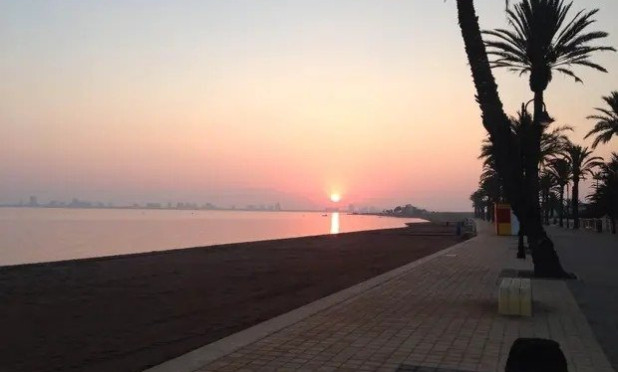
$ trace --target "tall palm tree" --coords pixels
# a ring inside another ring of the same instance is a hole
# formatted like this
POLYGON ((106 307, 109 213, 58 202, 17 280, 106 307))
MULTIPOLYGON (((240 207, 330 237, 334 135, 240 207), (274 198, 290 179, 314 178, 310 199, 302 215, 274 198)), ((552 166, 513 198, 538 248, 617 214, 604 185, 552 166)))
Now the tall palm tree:
POLYGON ((592 45, 592 42, 605 38, 609 34, 600 31, 588 32, 589 27, 594 21, 593 17, 599 10, 580 11, 569 21, 567 17, 572 6, 571 2, 567 3, 563 0, 522 0, 511 9, 507 9, 507 16, 511 29, 498 29, 484 32, 492 38, 486 42, 489 52, 494 58, 491 63, 492 67, 499 68, 503 67, 522 74, 529 74, 529 86, 534 95, 534 107, 533 122, 528 132, 523 150, 525 161, 525 199, 528 209, 532 209, 531 218, 527 225, 541 225, 540 214, 538 165, 541 155, 541 141, 544 125, 552 120, 544 109, 544 93, 555 71, 571 76, 577 81, 582 81, 573 71, 572 67, 578 65, 592 68, 603 72, 607 72, 604 68, 590 60, 593 53, 600 51, 615 51, 613 47, 592 45))
MULTIPOLYGON (((529 114, 525 109, 525 105, 522 105, 522 109, 518 113, 518 117, 510 117, 510 126, 511 132, 515 139, 519 149, 521 149, 521 142, 525 140, 524 134, 529 125, 531 118, 529 114)), ((482 143, 479 159, 484 159, 483 166, 486 167, 491 167, 496 170, 496 161, 494 144, 490 138, 485 138, 482 143)), ((517 258, 525 259, 524 232, 525 228, 523 219, 518 216, 519 222, 517 258)), ((523 179, 524 173, 524 168, 518 169, 520 178, 523 179)), ((519 153, 522 165, 524 160, 523 154, 519 153)), ((522 204, 521 208, 522 210, 526 207, 522 204)))
MULTIPOLYGON (((457 0, 458 20, 477 95, 476 97, 482 113, 482 122, 489 134, 495 149, 496 169, 502 179, 504 190, 514 212, 520 221, 535 219, 535 212, 524 205, 524 194, 521 189, 523 180, 522 167, 521 147, 517 139, 510 130, 510 121, 503 108, 482 37, 473 0, 457 0)), ((527 232, 532 252, 535 275, 542 277, 569 277, 562 267, 551 240, 547 236, 540 222, 540 216, 536 214, 537 223, 532 224, 527 232)))
MULTIPOLYGON (((548 127, 543 127, 543 132, 541 138, 541 155, 539 158, 539 166, 543 167, 547 166, 549 160, 562 154, 570 142, 564 132, 573 130, 572 127, 564 125, 559 127, 554 128, 550 131, 548 127)), ((522 108, 518 111, 517 116, 510 118, 510 129, 518 143, 521 144, 525 142, 527 138, 527 134, 532 124, 532 117, 525 108, 523 103, 522 108)), ((495 167, 494 145, 490 138, 485 138, 482 143, 479 159, 484 159, 483 165, 495 167)), ((518 249, 517 258, 525 258, 525 249, 523 236, 525 232, 525 220, 519 219, 519 230, 518 249)), ((525 171, 522 167, 519 171, 522 177, 526 176, 525 171)), ((521 155, 522 164, 526 161, 523 152, 521 155)), ((546 215, 546 224, 548 218, 546 215)))
POLYGON ((594 193, 587 198, 595 204, 601 213, 605 213, 610 218, 611 224, 611 232, 616 235, 616 220, 618 217, 618 153, 613 152, 611 159, 600 167, 599 178, 598 177, 599 183, 595 188, 594 193))
POLYGON ((572 193, 572 209, 574 224, 574 229, 579 229, 579 181, 585 179, 587 175, 592 175, 595 168, 601 166, 603 159, 597 156, 592 156, 592 150, 589 150, 588 147, 584 147, 576 145, 571 145, 568 149, 565 157, 570 163, 573 186, 572 193))
POLYGON ((558 192, 559 194, 559 226, 562 227, 564 226, 563 220, 564 216, 564 193, 566 185, 568 184, 570 179, 571 173, 570 163, 564 158, 556 158, 549 161, 548 171, 552 174, 559 188, 558 192))
POLYGON ((618 91, 614 91, 608 96, 602 97, 605 102, 609 105, 609 109, 599 108, 595 109, 601 114, 588 116, 587 118, 597 120, 595 127, 584 137, 587 138, 592 135, 596 134, 596 137, 592 145, 593 150, 600 143, 606 143, 610 141, 613 136, 618 136, 618 91))

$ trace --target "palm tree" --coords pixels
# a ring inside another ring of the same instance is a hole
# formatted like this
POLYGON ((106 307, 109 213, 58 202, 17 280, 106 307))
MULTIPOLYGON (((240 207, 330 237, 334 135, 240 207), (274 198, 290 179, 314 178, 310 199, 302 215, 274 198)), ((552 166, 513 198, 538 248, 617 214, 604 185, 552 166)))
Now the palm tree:
MULTIPOLYGON (((524 194, 520 188, 523 183, 521 145, 511 131, 509 118, 505 113, 490 66, 477 18, 473 0, 457 0, 458 20, 477 95, 476 97, 482 113, 482 122, 489 134, 494 150, 496 169, 503 182, 504 191, 516 215, 520 221, 532 221, 535 217, 534 211, 524 205, 524 194)), ((541 277, 569 277, 562 267, 551 240, 547 236, 540 222, 540 217, 537 212, 536 217, 538 223, 532 224, 527 232, 531 246, 535 275, 541 277)))
MULTIPOLYGON (((522 109, 518 113, 518 117, 510 117, 510 128, 513 135, 518 144, 518 148, 521 148, 521 143, 525 138, 524 134, 529 125, 531 118, 524 105, 522 105, 522 109)), ((484 159, 483 166, 486 167, 491 167, 496 170, 496 159, 494 155, 494 145, 490 137, 483 140, 481 148, 481 154, 479 155, 479 159, 484 159)), ((519 218, 518 245, 517 258, 525 259, 524 233, 525 228, 523 219, 519 218)), ((520 174, 520 178, 524 178, 524 169, 520 168, 518 171, 520 174)), ((520 153, 521 161, 520 165, 523 164, 523 154, 520 153)), ((523 209, 524 205, 520 208, 523 209)))
POLYGON ((484 205, 484 195, 482 190, 481 189, 477 189, 472 195, 471 193, 470 199, 472 202, 474 210, 474 214, 475 218, 485 218, 484 205))
POLYGON ((556 224, 556 214, 560 209, 560 198, 558 192, 559 192, 559 188, 555 185, 551 188, 549 195, 548 202, 548 208, 549 218, 553 220, 553 224, 556 224))
POLYGON ((487 210, 487 219, 493 223, 495 220, 494 210, 493 205, 504 200, 500 177, 495 169, 491 164, 484 167, 484 168, 480 178, 479 188, 485 197, 485 203, 487 210))
POLYGON ((613 136, 618 136, 618 91, 614 91, 608 96, 602 97, 605 102, 609 105, 610 109, 598 108, 595 109, 601 113, 598 115, 592 115, 587 117, 587 119, 591 119, 598 120, 594 128, 584 137, 587 138, 596 133, 596 137, 592 145, 593 150, 600 143, 608 143, 613 136))
POLYGON ((599 182, 595 189, 594 193, 587 198, 596 205, 600 212, 609 215, 611 222, 611 230, 613 234, 616 234, 616 218, 618 218, 618 153, 613 152, 611 160, 601 166, 598 179, 599 182))
POLYGON ((555 181, 552 173, 546 171, 541 172, 539 181, 540 189, 541 204, 543 215, 543 221, 545 225, 549 225, 549 217, 551 208, 550 205, 550 200, 553 186, 555 181))
POLYGON ((564 125, 552 129, 551 131, 547 131, 547 127, 543 128, 540 145, 540 150, 539 165, 543 168, 548 166, 552 159, 563 156, 571 143, 565 132, 573 130, 572 126, 564 125))
POLYGON ((572 67, 578 65, 592 68, 603 72, 607 72, 603 67, 590 61, 592 54, 599 51, 615 50, 611 47, 591 45, 594 41, 605 38, 608 34, 604 32, 588 32, 588 28, 594 21, 593 17, 599 9, 578 12, 572 19, 566 20, 573 3, 567 3, 563 0, 522 0, 511 9, 507 9, 507 15, 511 29, 499 29, 484 32, 492 38, 486 42, 490 55, 495 57, 491 63, 492 67, 499 68, 504 67, 520 74, 529 74, 529 86, 534 95, 534 107, 533 122, 527 133, 527 138, 523 146, 525 174, 525 201, 529 204, 528 209, 532 209, 531 218, 525 225, 537 225, 542 229, 540 215, 538 166, 541 156, 541 141, 544 124, 553 121, 544 109, 544 92, 551 81, 553 72, 557 71, 572 77, 577 81, 582 81, 573 71, 572 67))
MULTIPOLYGON (((574 130, 569 126, 560 126, 549 131, 547 127, 543 127, 543 132, 541 138, 541 155, 539 159, 539 166, 545 167, 550 159, 562 154, 570 142, 564 132, 574 130)), ((517 117, 510 117, 510 129, 519 144, 524 143, 528 137, 528 132, 532 124, 532 117, 525 108, 523 103, 521 110, 517 112, 517 117)), ((483 166, 488 166, 495 167, 494 145, 490 138, 485 138, 482 143, 479 159, 484 159, 483 166)), ((525 232, 525 221, 520 219, 519 223, 518 258, 525 258, 525 249, 523 236, 525 232)), ((526 177, 525 171, 522 167, 519 171, 522 177, 526 177)), ((525 161, 524 153, 520 154, 522 161, 522 165, 525 161)), ((548 218, 546 215, 546 223, 548 218)))
POLYGON ((573 145, 568 148, 566 155, 566 158, 570 163, 573 186, 572 193, 572 205, 574 225, 574 229, 579 229, 579 212, 578 208, 579 204, 579 181, 584 180, 587 175, 592 175, 595 168, 602 165, 602 158, 597 156, 592 156, 592 150, 589 150, 588 147, 582 147, 577 145, 573 145))
POLYGON ((558 193, 559 191, 559 226, 562 227, 564 226, 563 220, 564 216, 564 194, 565 188, 569 181, 571 175, 570 162, 563 158, 556 158, 549 161, 548 171, 552 174, 559 188, 558 193))

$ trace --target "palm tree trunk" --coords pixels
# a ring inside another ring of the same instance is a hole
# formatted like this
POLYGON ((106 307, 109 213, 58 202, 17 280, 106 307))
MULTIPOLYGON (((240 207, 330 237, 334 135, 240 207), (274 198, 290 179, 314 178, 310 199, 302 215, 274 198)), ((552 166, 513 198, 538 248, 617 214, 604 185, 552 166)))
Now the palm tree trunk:
POLYGON ((560 201, 559 220, 559 226, 562 227, 563 227, 564 206, 564 186, 561 185, 560 188, 560 201))
POLYGON ((520 223, 518 235, 518 247, 517 256, 515 256, 519 259, 525 259, 526 257, 525 247, 524 242, 524 237, 525 233, 523 227, 522 221, 520 221, 520 223))
POLYGON ((490 217, 490 221, 493 223, 495 223, 495 201, 493 200, 489 203, 488 209, 490 217))
POLYGON ((547 205, 548 201, 547 190, 546 191, 544 187, 541 193, 541 203, 542 201, 541 207, 541 211, 543 218, 543 223, 545 226, 549 225, 549 206, 547 205))
POLYGON ((542 131, 540 120, 541 113, 543 112, 543 91, 535 92, 534 101, 534 113, 532 127, 529 132, 529 136, 524 149, 525 176, 525 198, 527 205, 525 217, 526 219, 526 232, 535 265, 535 275, 544 277, 563 276, 566 274, 562 267, 552 242, 548 237, 542 225, 541 210, 539 202, 539 178, 538 161, 540 154, 540 142, 542 131))
MULTIPOLYGON (((543 91, 535 92, 534 99, 534 113, 532 127, 528 132, 529 137, 525 144, 524 150, 525 156, 524 155, 525 162, 526 200, 530 217, 534 217, 532 221, 539 221, 536 230, 543 230, 541 220, 541 210, 539 202, 539 173, 538 164, 540 153, 540 143, 542 131, 540 120, 540 115, 543 110, 543 91)), ((535 222, 530 223, 534 224, 535 222)))
POLYGON ((502 104, 498 95, 497 86, 490 67, 475 11, 473 1, 469 0, 457 0, 459 20, 467 54, 477 92, 477 100, 482 112, 482 123, 490 135, 490 139, 495 145, 496 167, 503 181, 504 191, 513 207, 515 214, 519 216, 522 212, 519 208, 523 196, 518 186, 522 184, 521 179, 521 156, 515 139, 510 130, 510 122, 503 110, 502 104))
MULTIPOLYGON (((525 221, 522 217, 519 221, 518 244, 517 255, 515 256, 519 259, 526 259, 526 249, 524 241, 525 233, 525 221)), ((523 147, 525 147, 525 143, 528 137, 527 132, 529 129, 527 124, 523 121, 520 136, 520 159, 522 159, 522 167, 524 160, 525 155, 523 151, 523 147)), ((519 181, 522 182, 521 187, 522 191, 525 187, 526 183, 525 177, 526 178, 525 170, 522 168, 522 179, 519 181)), ((525 211, 525 199, 522 199, 521 209, 525 211)))
POLYGON ((547 191, 544 186, 542 193, 542 203, 543 223, 545 226, 549 225, 549 200, 548 191, 547 191))
POLYGON ((578 229, 580 225, 579 216, 579 210, 578 206, 579 202, 578 198, 579 196, 579 181, 578 177, 576 177, 572 180, 574 181, 573 188, 572 203, 573 213, 572 211, 574 225, 573 229, 578 229))
MULTIPOLYGON (((510 130, 510 122, 503 109, 502 103, 499 97, 496 83, 491 70, 482 38, 478 21, 472 0, 457 0, 459 22, 477 94, 477 100, 480 106, 482 113, 483 124, 489 133, 491 141, 495 146, 496 168, 501 177, 505 191, 514 212, 520 221, 525 221, 526 232, 532 251, 535 275, 545 277, 564 277, 568 275, 563 269, 552 243, 545 233, 541 224, 538 196, 538 173, 537 162, 538 156, 533 158, 535 163, 534 171, 530 176, 523 193, 520 187, 523 183, 521 151, 517 142, 510 130), (522 210, 522 204, 525 199, 527 207, 522 210)), ((542 110, 542 94, 539 100, 535 98, 535 109, 539 103, 542 110)), ((537 145, 536 153, 540 152, 537 145)))

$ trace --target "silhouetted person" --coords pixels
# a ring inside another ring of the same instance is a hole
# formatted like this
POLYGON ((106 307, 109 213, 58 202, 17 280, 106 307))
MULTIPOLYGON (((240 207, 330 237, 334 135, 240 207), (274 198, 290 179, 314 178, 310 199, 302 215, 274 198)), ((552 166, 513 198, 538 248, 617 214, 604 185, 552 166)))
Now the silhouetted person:
POLYGON ((560 348, 560 345, 555 341, 547 339, 533 338, 518 338, 513 344, 510 350, 505 370, 505 372, 568 372, 566 359, 560 348))

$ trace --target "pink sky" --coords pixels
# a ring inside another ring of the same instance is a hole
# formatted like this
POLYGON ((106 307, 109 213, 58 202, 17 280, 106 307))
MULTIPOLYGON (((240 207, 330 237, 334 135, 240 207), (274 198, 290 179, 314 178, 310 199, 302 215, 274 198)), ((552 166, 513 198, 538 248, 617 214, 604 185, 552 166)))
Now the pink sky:
MULTIPOLYGON (((257 190, 274 190, 294 196, 287 199, 290 208, 327 204, 329 192, 342 193, 342 202, 389 207, 408 202, 432 210, 470 210, 469 196, 476 188, 481 166, 476 158, 484 134, 457 23, 454 1, 341 1, 302 1, 282 4, 276 1, 192 2, 109 2, 102 5, 80 2, 46 3, 3 2, 0 6, 0 46, 7 57, 0 60, 0 180, 0 204, 38 195, 43 200, 77 197, 108 202, 185 201, 218 203, 226 206, 234 202, 229 195, 247 194, 245 202, 272 203, 277 196, 257 190)), ((579 69, 586 84, 582 85, 557 75, 547 93, 548 110, 559 122, 577 127, 572 140, 580 142, 593 123, 585 119, 611 90, 617 90, 618 58, 614 53, 594 59, 610 70, 610 75, 579 69)), ((525 78, 499 71, 500 90, 508 112, 515 113, 521 103, 531 98, 525 78)), ((618 5, 612 0, 595 2, 601 9, 596 27, 611 33, 608 43, 618 47, 618 29, 611 15, 618 13, 618 5)), ((505 26, 504 2, 477 2, 483 27, 505 26)), ((597 150, 599 157, 618 150, 615 140, 597 150)), ((590 4, 576 1, 575 8, 590 4)))

